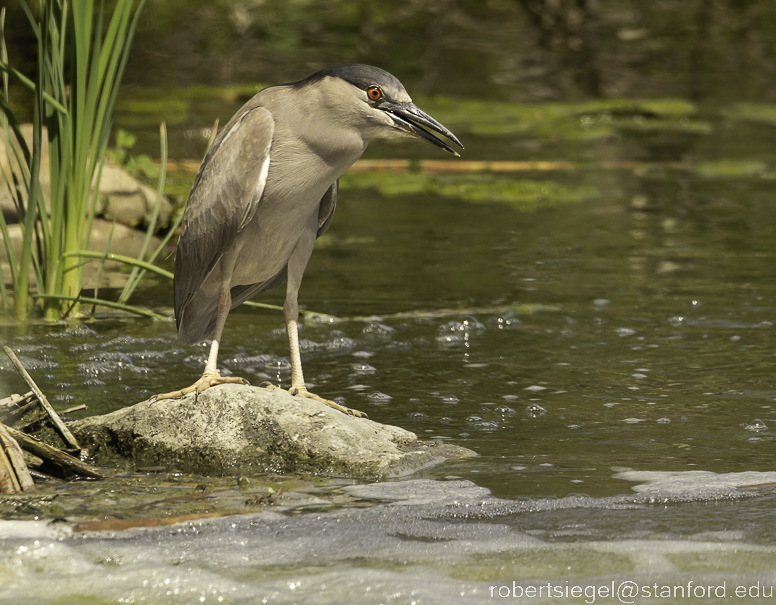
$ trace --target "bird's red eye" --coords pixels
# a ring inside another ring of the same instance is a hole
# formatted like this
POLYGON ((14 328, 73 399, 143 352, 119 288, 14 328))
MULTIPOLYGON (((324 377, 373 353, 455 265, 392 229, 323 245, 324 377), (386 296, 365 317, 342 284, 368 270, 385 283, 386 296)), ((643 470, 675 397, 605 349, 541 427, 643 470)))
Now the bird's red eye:
POLYGON ((375 101, 379 100, 383 95, 382 91, 376 86, 370 86, 366 91, 368 96, 370 100, 375 101))

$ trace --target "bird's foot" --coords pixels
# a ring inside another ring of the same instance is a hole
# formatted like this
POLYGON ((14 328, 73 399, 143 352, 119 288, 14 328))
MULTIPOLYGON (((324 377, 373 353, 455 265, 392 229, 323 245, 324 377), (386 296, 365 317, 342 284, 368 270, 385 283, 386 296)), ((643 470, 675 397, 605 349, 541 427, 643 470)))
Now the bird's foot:
POLYGON ((286 391, 280 387, 267 382, 260 385, 266 388, 274 390, 279 390, 287 392, 294 396, 299 396, 314 400, 327 406, 346 414, 361 418, 368 418, 367 414, 358 410, 352 409, 321 397, 316 394, 310 392, 305 388, 293 387, 286 391))
POLYGON ((157 401, 167 399, 174 399, 182 397, 191 393, 196 393, 197 395, 211 387, 223 384, 236 384, 247 385, 251 384, 243 378, 231 376, 222 376, 217 372, 213 373, 205 373, 193 384, 188 387, 175 391, 155 395, 151 401, 157 401))

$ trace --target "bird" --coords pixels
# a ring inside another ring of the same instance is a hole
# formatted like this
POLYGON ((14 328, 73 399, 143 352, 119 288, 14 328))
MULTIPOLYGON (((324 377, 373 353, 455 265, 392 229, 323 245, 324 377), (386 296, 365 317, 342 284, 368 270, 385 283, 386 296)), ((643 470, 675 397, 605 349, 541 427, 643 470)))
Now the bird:
POLYGON ((329 67, 299 81, 267 87, 256 94, 229 120, 210 146, 197 173, 185 207, 174 264, 174 306, 178 341, 194 344, 212 335, 210 350, 202 376, 188 388, 157 395, 155 400, 176 398, 226 383, 249 384, 243 377, 221 376, 216 365, 224 327, 229 311, 257 294, 287 285, 283 311, 289 342, 291 370, 290 394, 314 399, 342 412, 360 417, 367 415, 325 399, 306 390, 298 338, 298 291, 316 240, 328 230, 337 204, 339 178, 363 153, 373 139, 418 138, 460 157, 448 143, 433 134, 440 134, 463 150, 460 140, 446 127, 416 106, 400 81, 382 68, 360 64, 329 67))

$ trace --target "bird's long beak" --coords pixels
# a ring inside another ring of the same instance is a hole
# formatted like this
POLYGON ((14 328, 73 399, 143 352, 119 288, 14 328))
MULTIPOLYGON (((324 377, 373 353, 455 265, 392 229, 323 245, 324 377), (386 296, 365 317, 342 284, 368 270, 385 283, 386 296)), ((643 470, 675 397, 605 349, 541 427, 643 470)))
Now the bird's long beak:
POLYGON ((398 128, 442 148, 460 158, 458 153, 445 142, 435 136, 427 130, 423 126, 446 137, 463 149, 463 145, 453 133, 442 124, 410 102, 402 103, 383 102, 378 107, 388 113, 398 128))

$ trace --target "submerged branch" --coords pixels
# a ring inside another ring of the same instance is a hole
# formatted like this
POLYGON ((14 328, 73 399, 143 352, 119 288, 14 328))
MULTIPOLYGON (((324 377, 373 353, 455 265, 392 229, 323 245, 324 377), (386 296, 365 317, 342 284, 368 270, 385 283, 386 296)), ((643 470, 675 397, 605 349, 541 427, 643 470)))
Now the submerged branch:
POLYGON ((6 427, 9 433, 19 444, 21 448, 32 454, 50 462, 63 469, 75 474, 95 479, 104 479, 105 475, 101 473, 95 468, 88 464, 39 440, 11 427, 6 427))

